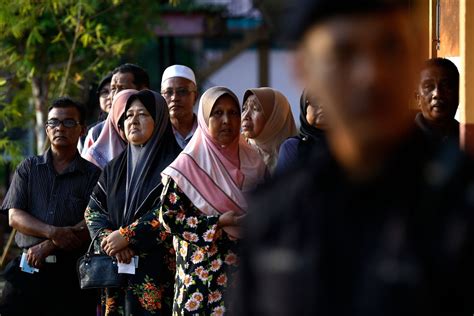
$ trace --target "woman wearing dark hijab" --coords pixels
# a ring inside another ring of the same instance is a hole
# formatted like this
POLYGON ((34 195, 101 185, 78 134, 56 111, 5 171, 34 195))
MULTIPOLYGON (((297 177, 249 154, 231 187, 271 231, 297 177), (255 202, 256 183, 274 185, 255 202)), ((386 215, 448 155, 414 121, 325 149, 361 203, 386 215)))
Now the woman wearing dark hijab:
POLYGON ((275 170, 275 174, 281 174, 293 166, 298 162, 302 162, 310 156, 325 152, 328 150, 325 134, 327 127, 326 118, 322 107, 316 103, 312 97, 308 95, 306 91, 303 91, 300 100, 300 134, 297 136, 289 138, 281 145, 277 165, 275 170))
MULTIPOLYGON (((86 222, 91 234, 94 235, 100 230, 101 247, 106 253, 111 254, 107 246, 107 239, 110 234, 131 223, 151 209, 159 198, 163 187, 161 183, 161 171, 173 161, 181 150, 174 137, 165 100, 157 93, 147 89, 130 96, 127 102, 124 115, 120 120, 120 125, 124 130, 128 143, 126 150, 106 166, 93 193, 85 214, 86 222)), ((129 263, 134 255, 140 258, 134 275, 130 275, 126 287, 118 289, 105 289, 102 302, 105 315, 171 315, 175 261, 171 237, 164 233, 158 238, 147 238, 139 245, 132 245, 115 254, 119 262, 129 263)))

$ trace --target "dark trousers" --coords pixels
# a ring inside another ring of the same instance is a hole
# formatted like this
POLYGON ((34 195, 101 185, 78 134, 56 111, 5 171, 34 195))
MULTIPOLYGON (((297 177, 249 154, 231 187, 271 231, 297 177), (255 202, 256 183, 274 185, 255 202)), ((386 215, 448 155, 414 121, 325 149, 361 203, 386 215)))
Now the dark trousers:
POLYGON ((42 315, 46 316, 67 315, 75 315, 80 316, 95 315, 96 302, 97 298, 96 291, 92 290, 81 290, 79 286, 76 270, 76 262, 75 258, 62 257, 58 256, 58 263, 45 263, 38 273, 30 274, 21 271, 19 267, 20 258, 15 258, 7 266, 5 270, 5 277, 6 281, 0 302, 0 316, 21 315, 42 315))

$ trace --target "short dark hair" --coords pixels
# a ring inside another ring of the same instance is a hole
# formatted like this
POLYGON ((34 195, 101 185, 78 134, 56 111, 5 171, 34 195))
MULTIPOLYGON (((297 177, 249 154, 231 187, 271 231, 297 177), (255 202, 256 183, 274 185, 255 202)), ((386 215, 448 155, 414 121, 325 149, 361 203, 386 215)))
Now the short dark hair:
POLYGON ((145 70, 139 66, 134 64, 128 63, 126 63, 119 66, 113 70, 112 75, 113 75, 117 73, 132 73, 134 77, 133 83, 138 87, 143 88, 149 88, 150 86, 150 82, 148 73, 145 70))
POLYGON ((112 73, 108 73, 100 82, 97 88, 97 93, 99 96, 102 89, 106 84, 111 83, 111 80, 113 75, 112 73))
POLYGON ((458 87, 459 87, 459 83, 460 77, 459 72, 455 64, 451 61, 449 59, 437 57, 438 58, 432 58, 425 61, 423 65, 421 70, 423 70, 427 69, 431 67, 438 67, 442 68, 447 71, 452 79, 454 84, 458 87))
POLYGON ((48 113, 54 108, 66 108, 73 107, 77 109, 79 113, 79 121, 82 126, 85 122, 86 110, 84 106, 78 102, 67 96, 63 96, 56 99, 52 102, 48 109, 48 113))

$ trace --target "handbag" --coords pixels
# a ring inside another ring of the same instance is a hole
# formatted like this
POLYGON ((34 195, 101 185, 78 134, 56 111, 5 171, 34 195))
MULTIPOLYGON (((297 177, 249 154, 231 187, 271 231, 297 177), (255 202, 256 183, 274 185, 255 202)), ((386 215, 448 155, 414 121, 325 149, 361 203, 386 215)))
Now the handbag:
POLYGON ((118 267, 116 258, 102 253, 96 254, 93 250, 93 246, 101 231, 100 229, 92 239, 92 240, 85 255, 79 258, 77 262, 77 271, 80 283, 80 288, 83 289, 109 288, 116 287, 120 287, 125 285, 127 281, 127 276, 123 274, 118 274, 118 267))

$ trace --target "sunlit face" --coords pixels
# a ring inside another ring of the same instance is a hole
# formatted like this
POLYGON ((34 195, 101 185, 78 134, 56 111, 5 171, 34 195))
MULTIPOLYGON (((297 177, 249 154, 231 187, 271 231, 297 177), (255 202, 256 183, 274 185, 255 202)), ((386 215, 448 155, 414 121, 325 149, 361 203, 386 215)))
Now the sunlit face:
POLYGON ((240 111, 239 106, 231 96, 223 95, 217 100, 212 109, 209 120, 209 132, 212 138, 221 146, 225 147, 231 144, 240 134, 240 111))
POLYGON ((311 95, 317 95, 327 114, 331 119, 331 129, 342 131, 361 142, 367 144, 386 142, 391 143, 405 134, 412 122, 408 106, 414 77, 419 61, 415 53, 415 40, 407 12, 403 11, 388 12, 334 17, 310 28, 303 39, 300 50, 302 60, 299 71, 311 95))
POLYGON ((49 111, 48 116, 48 122, 57 120, 61 121, 68 120, 75 122, 75 126, 71 127, 64 127, 64 122, 54 127, 47 124, 46 127, 46 132, 52 147, 57 147, 55 148, 64 147, 68 147, 75 148, 80 137, 84 134, 85 130, 84 126, 79 124, 80 118, 80 114, 78 110, 74 107, 68 107, 64 108, 53 108, 49 111))
POLYGON ((99 101, 100 107, 102 111, 107 113, 109 112, 112 105, 112 101, 110 97, 110 83, 106 83, 101 89, 99 92, 99 101))
POLYGON ((309 124, 319 129, 325 130, 327 127, 326 121, 326 117, 324 113, 323 107, 320 105, 318 103, 314 98, 308 98, 306 101, 306 119, 309 124))
POLYGON ((245 138, 254 138, 258 137, 261 133, 266 123, 266 119, 264 111, 262 106, 255 95, 250 94, 243 105, 242 110, 242 133, 245 138))
POLYGON ((197 93, 195 84, 191 81, 187 79, 179 77, 173 77, 164 81, 161 88, 161 94, 165 99, 167 103, 169 111, 170 118, 179 120, 179 119, 188 117, 193 115, 193 108, 195 103, 197 99, 197 93))
POLYGON ((437 66, 433 66, 421 71, 420 80, 418 87, 418 104, 420 107, 424 118, 429 121, 436 123, 441 123, 452 120, 454 118, 459 102, 459 88, 457 84, 457 78, 453 78, 445 68, 437 66))
POLYGON ((110 95, 109 97, 112 102, 114 97, 118 92, 119 92, 123 90, 130 89, 137 89, 138 91, 138 87, 134 84, 134 75, 131 73, 126 72, 128 73, 117 73, 112 76, 110 88, 110 95))
POLYGON ((124 124, 126 140, 133 145, 142 145, 146 143, 151 137, 153 133, 154 129, 154 121, 150 114, 144 105, 138 99, 133 101, 131 105, 125 114, 125 119, 124 124))

